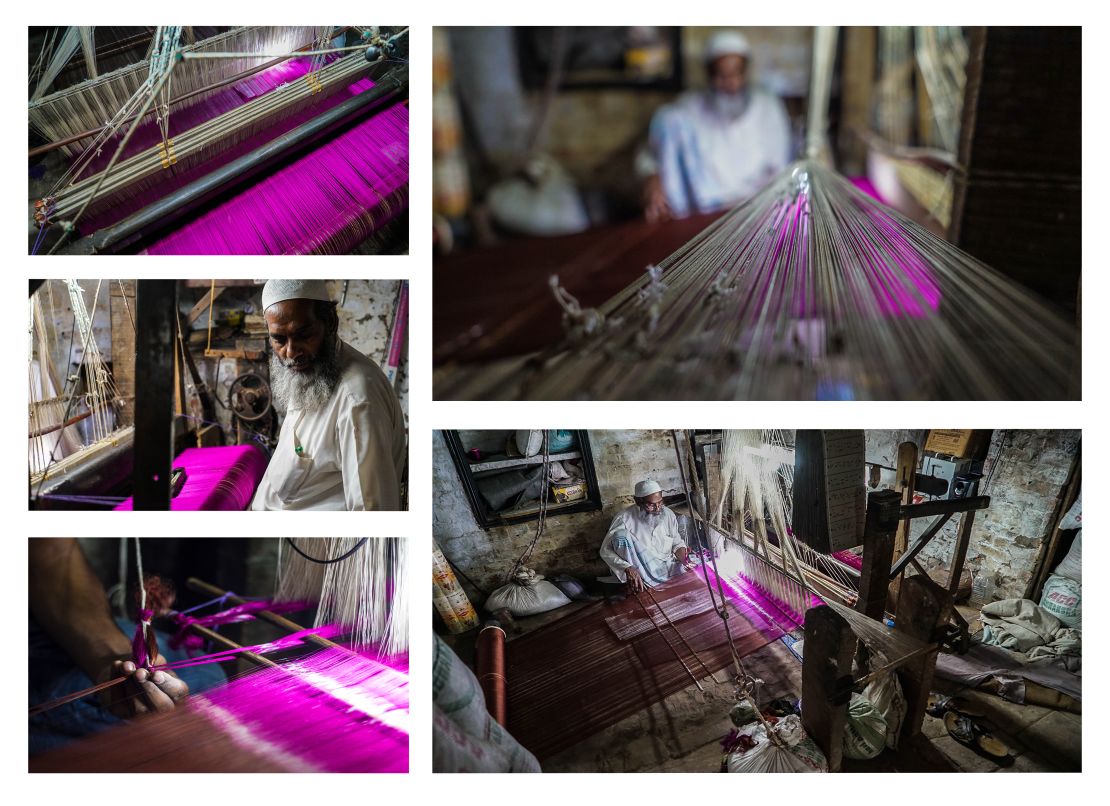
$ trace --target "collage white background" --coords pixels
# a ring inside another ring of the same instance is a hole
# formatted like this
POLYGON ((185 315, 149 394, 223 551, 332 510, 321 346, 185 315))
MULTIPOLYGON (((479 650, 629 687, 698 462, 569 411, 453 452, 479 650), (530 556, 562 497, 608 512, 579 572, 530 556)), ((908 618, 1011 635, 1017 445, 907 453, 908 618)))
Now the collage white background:
POLYGON ((1097 800, 1109 765, 1105 602, 1098 578, 1107 565, 1104 494, 1110 481, 1106 468, 1110 405, 1107 389, 1108 324, 1100 309, 1107 296, 1105 235, 1110 215, 1107 199, 1108 86, 1106 17, 1103 3, 924 0, 920 3, 842 2, 647 2, 558 0, 549 3, 422 0, 365 3, 337 0, 318 4, 249 0, 234 3, 199 0, 178 6, 60 1, 45 5, 6 3, 3 56, 3 166, 0 271, 0 366, 9 378, 0 395, 0 433, 14 454, 0 464, 0 592, 3 597, 2 759, 3 801, 88 804, 219 802, 289 803, 324 798, 364 803, 561 804, 574 800, 658 804, 711 798, 719 801, 821 799, 836 802, 979 803, 1005 797, 1018 804, 1060 799, 1082 803, 1097 800), (886 24, 1083 25, 1084 259, 1084 402, 736 403, 436 403, 431 400, 431 30, 433 25, 881 25, 886 24), (433 428, 541 428, 556 422, 567 428, 1083 428, 1090 543, 1087 547, 1085 769, 1083 776, 841 776, 743 779, 682 775, 559 775, 542 780, 431 775, 430 656, 431 597, 426 595, 431 537, 431 455, 433 428), (26 771, 26 537, 59 536, 257 536, 403 535, 412 540, 411 771, 408 776, 70 776, 30 777, 26 771), (29 277, 200 277, 259 278, 303 276, 327 278, 410 278, 410 511, 405 513, 187 513, 189 514, 27 512, 25 445, 27 416, 24 371, 28 347, 26 293, 29 277), (32 258, 27 255, 25 136, 26 25, 201 23, 236 24, 315 24, 346 21, 410 26, 410 255, 397 257, 239 258, 152 257, 32 258))

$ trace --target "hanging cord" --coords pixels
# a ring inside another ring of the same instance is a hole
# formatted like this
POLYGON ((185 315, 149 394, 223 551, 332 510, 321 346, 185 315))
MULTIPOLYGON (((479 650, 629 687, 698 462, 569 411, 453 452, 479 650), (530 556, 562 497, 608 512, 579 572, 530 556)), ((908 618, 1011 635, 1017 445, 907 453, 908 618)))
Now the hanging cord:
MULTIPOLYGON (((772 725, 764 717, 755 698, 755 689, 762 681, 750 675, 743 666, 729 626, 725 596, 718 572, 715 553, 711 546, 707 546, 708 552, 716 581, 720 602, 719 606, 706 573, 705 579, 714 611, 721 618, 730 652, 736 670, 734 694, 737 702, 747 700, 770 741, 781 748, 789 750, 788 744, 773 730, 772 725)), ((675 429, 672 434, 683 489, 691 515, 696 518, 698 514, 694 507, 680 446, 679 431, 675 429)))
POLYGON ((536 533, 528 546, 518 559, 506 577, 507 581, 512 580, 518 571, 529 559, 545 530, 548 504, 548 495, 550 472, 549 432, 544 428, 542 440, 542 458, 540 504, 536 533))
POLYGON ((285 540, 294 551, 302 557, 307 560, 314 563, 326 565, 338 563, 351 557, 367 543, 369 538, 362 538, 349 550, 338 557, 329 559, 323 559, 312 557, 299 548, 294 542, 292 538, 285 537, 285 540))

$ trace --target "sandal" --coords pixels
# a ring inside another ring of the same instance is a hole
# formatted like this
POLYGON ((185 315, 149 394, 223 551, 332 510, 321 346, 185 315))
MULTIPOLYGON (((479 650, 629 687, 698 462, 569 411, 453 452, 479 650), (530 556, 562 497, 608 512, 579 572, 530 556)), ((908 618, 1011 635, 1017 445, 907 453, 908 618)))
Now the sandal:
POLYGON ((949 697, 936 693, 931 693, 928 699, 926 713, 937 718, 944 718, 946 713, 953 712, 970 717, 981 718, 986 716, 985 711, 978 705, 974 704, 966 698, 958 695, 949 697))
POLYGON ((947 732, 954 740, 1002 766, 1013 764, 1013 757, 1008 747, 989 733, 980 725, 967 716, 950 710, 944 717, 944 722, 947 732))

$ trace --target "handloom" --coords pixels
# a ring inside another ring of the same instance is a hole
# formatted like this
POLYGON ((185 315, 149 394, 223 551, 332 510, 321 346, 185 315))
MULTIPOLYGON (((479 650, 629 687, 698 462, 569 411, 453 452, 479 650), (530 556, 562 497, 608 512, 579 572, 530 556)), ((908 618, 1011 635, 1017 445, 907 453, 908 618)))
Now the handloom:
MULTIPOLYGON (((786 436, 778 432, 725 432, 723 439, 720 502, 712 524, 699 514, 707 499, 696 482, 688 482, 685 466, 694 462, 679 447, 688 443, 676 431, 674 440, 688 503, 706 537, 704 550, 731 593, 744 596, 744 588, 753 586, 775 604, 791 627, 805 622, 802 722, 825 754, 831 771, 840 770, 844 721, 850 692, 885 674, 897 673, 910 707, 899 736, 911 743, 918 739, 938 653, 942 647, 965 653, 968 645, 967 627, 951 604, 967 551, 975 512, 990 505, 987 496, 913 503, 916 448, 908 443, 900 447, 897 489, 868 492, 860 539, 864 549, 857 565, 854 552, 823 553, 813 548, 813 534, 795 534, 791 522, 803 529, 821 528, 814 512, 829 512, 829 487, 812 483, 812 478, 832 478, 854 439, 852 432, 799 433, 800 443, 844 446, 841 451, 788 450, 786 436), (947 588, 935 583, 916 564, 915 556, 954 514, 962 514, 951 561, 947 588), (921 516, 935 519, 910 547, 905 545, 903 524, 921 516), (892 580, 900 580, 893 606, 888 610, 892 580), (920 572, 915 576, 900 578, 910 564, 920 572), (820 463, 824 467, 800 469, 795 463, 820 463), (797 509, 813 509, 799 522, 797 509)), ((857 484, 863 486, 862 466, 857 484)))
POLYGON ((395 56, 401 35, 365 30, 359 47, 335 47, 332 42, 349 28, 240 28, 190 46, 181 46, 180 29, 158 29, 150 61, 73 87, 43 101, 51 111, 51 124, 38 126, 47 137, 69 136, 54 142, 77 153, 71 166, 35 206, 38 237, 33 252, 46 248, 82 252, 148 248, 157 253, 285 253, 315 251, 351 251, 407 206, 407 110, 396 111, 391 104, 407 93, 407 64, 395 56), (278 217, 273 224, 250 227, 249 221, 267 214, 278 217), (369 126, 383 110, 389 120, 369 126), (249 181, 255 185, 225 201, 249 181), (187 233, 173 232, 183 220, 187 233), (189 221, 199 213, 208 223, 189 221), (279 167, 276 175, 257 174, 279 167))
MULTIPOLYGON (((216 598, 183 612, 172 611, 173 592, 156 577, 143 574, 141 542, 135 539, 135 555, 139 575, 138 616, 131 660, 150 671, 181 668, 243 657, 262 668, 188 700, 171 713, 112 729, 32 760, 32 771, 301 771, 362 772, 407 771, 408 721, 407 642, 396 639, 355 651, 329 639, 350 633, 351 625, 335 623, 304 629, 278 612, 304 608, 305 602, 280 604, 242 598, 198 580, 189 580, 190 587, 219 594, 216 598), (173 642, 183 642, 193 632, 225 646, 220 651, 154 666, 159 647, 150 623, 158 615, 172 616, 179 628, 173 642), (265 619, 290 634, 263 644, 242 648, 213 629, 254 618, 265 619), (276 661, 270 655, 306 649, 312 643, 316 651, 276 661), (199 610, 234 604, 230 609, 199 616, 199 610)), ((32 715, 124 682, 122 676, 31 709, 32 715)), ((374 580, 390 598, 403 593, 391 577, 374 580)), ((406 607, 404 599, 388 599, 384 621, 406 607)), ((382 538, 364 539, 361 545, 397 542, 382 538)), ((351 591, 324 590, 331 597, 351 595, 351 591)), ((405 570, 398 564, 391 572, 402 578, 405 570)), ((354 595, 361 604, 370 599, 354 595)))
POLYGON ((30 297, 29 353, 29 483, 32 497, 37 497, 65 484, 67 477, 82 469, 113 461, 116 456, 129 452, 133 438, 133 428, 120 426, 121 412, 134 404, 133 400, 123 399, 116 388, 104 357, 100 353, 93 331, 93 321, 109 296, 111 281, 96 281, 90 306, 86 301, 85 291, 77 280, 65 280, 64 285, 72 312, 72 324, 68 340, 62 340, 58 331, 56 310, 63 302, 55 298, 56 284, 47 280, 40 292, 30 297), (75 346, 80 359, 75 372, 71 370, 75 346))
POLYGON ((1050 306, 1006 277, 852 186, 823 163, 825 118, 835 37, 818 30, 806 154, 753 197, 725 215, 665 260, 647 267, 643 277, 594 310, 577 302, 578 289, 551 278, 551 289, 565 312, 563 340, 512 374, 495 376, 477 396, 552 399, 1065 399, 1078 397, 1079 339, 1076 329, 1050 306))

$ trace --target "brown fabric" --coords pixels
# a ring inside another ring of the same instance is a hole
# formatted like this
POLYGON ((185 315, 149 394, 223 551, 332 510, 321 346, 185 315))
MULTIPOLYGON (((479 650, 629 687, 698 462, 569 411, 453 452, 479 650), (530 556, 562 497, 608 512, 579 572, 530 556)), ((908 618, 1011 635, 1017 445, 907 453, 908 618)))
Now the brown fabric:
POLYGON ((713 222, 719 214, 709 214, 652 225, 638 221, 598 228, 580 234, 549 238, 518 238, 491 248, 468 251, 435 260, 433 267, 433 322, 434 360, 437 365, 447 360, 474 361, 526 354, 560 341, 562 312, 547 283, 553 273, 584 307, 596 307, 642 276, 648 265, 662 261, 713 222))
MULTIPOLYGON (((542 760, 642 709, 694 684, 667 644, 668 639, 699 680, 709 675, 660 616, 656 618, 666 638, 653 628, 623 642, 609 625, 634 623, 645 614, 632 596, 619 603, 596 602, 546 627, 506 643, 506 658, 508 729, 519 742, 542 760)), ((655 597, 708 668, 715 672, 732 664, 723 622, 711 608, 704 580, 689 573, 652 590, 655 597), (695 613, 683 618, 675 618, 684 611, 695 613)), ((729 627, 740 656, 753 652, 781 635, 729 604, 729 627)), ((644 595, 644 604, 650 606, 651 599, 644 595)))

